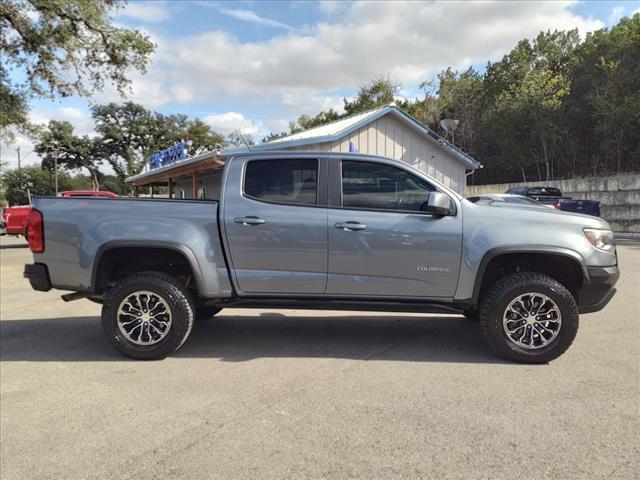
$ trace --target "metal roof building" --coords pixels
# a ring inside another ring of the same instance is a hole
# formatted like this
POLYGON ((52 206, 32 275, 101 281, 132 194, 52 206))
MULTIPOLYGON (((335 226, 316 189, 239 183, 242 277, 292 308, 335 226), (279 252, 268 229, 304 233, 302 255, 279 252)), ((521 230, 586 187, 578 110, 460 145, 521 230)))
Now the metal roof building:
MULTIPOLYGON (((403 161, 428 174, 460 193, 464 193, 467 171, 482 168, 480 163, 395 106, 391 104, 265 143, 251 146, 252 151, 294 150, 328 152, 347 152, 356 150, 361 153, 383 156, 403 161)), ((171 194, 183 198, 217 198, 219 175, 224 159, 238 150, 226 150, 218 153, 212 152, 178 162, 131 177, 127 180, 137 187, 148 185, 169 185, 171 194)))

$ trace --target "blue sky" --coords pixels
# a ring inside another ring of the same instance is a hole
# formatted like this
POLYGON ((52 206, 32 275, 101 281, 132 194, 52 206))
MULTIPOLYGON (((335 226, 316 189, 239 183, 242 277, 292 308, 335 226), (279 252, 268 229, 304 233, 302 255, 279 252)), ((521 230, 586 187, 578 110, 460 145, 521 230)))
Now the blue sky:
MULTIPOLYGON (((267 133, 286 129, 287 123, 302 113, 313 114, 331 107, 341 109, 343 96, 353 96, 358 86, 377 75, 388 73, 405 85, 404 96, 411 97, 418 94, 417 85, 449 66, 460 70, 472 65, 482 69, 487 61, 498 59, 512 48, 519 39, 533 36, 541 30, 578 28, 581 34, 614 24, 623 16, 640 10, 640 1, 467 2, 425 2, 241 1, 133 1, 113 16, 116 23, 145 31, 158 45, 147 75, 132 74, 133 91, 129 98, 151 109, 167 113, 181 113, 200 118, 224 134, 236 129, 259 138, 267 133)), ((124 101, 110 87, 91 99, 75 98, 55 101, 35 100, 31 103, 31 120, 38 123, 59 119, 70 121, 80 134, 92 134, 92 125, 88 108, 90 102, 124 101)), ((19 134, 16 145, 3 152, 3 159, 15 166, 15 147, 20 145, 26 164, 38 162, 28 138, 19 134)))

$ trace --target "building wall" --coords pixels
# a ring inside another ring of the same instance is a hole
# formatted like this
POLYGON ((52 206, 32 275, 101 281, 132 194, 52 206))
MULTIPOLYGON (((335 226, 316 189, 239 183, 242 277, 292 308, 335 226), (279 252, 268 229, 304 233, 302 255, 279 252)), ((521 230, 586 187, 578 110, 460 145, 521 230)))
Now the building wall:
MULTIPOLYGON (((205 171, 200 173, 199 178, 199 188, 205 188, 205 199, 218 200, 220 192, 220 182, 222 169, 210 172, 205 171)), ((174 192, 175 198, 182 198, 180 193, 184 191, 184 198, 195 198, 195 197, 192 191, 192 178, 190 174, 189 176, 179 177, 174 180, 174 192)))
POLYGON ((557 181, 503 184, 468 186, 466 190, 466 196, 488 193, 505 193, 508 188, 515 186, 527 185, 534 186, 551 186, 559 188, 565 196, 577 199, 588 199, 601 201, 602 217, 610 223, 615 231, 624 232, 640 232, 640 175, 617 175, 619 176, 579 178, 557 181))
POLYGON ((336 152, 349 152, 349 144, 353 143, 360 153, 383 156, 403 161, 430 175, 459 193, 463 193, 466 185, 465 164, 456 157, 440 147, 437 143, 426 138, 417 130, 391 115, 386 115, 369 124, 338 141, 320 144, 314 144, 291 148, 291 150, 300 150, 307 151, 316 150, 336 152))
POLYGON ((180 193, 184 192, 184 198, 189 198, 193 198, 192 191, 192 180, 190 176, 188 177, 180 177, 174 180, 174 186, 173 190, 174 192, 175 198, 183 198, 182 194, 180 193))

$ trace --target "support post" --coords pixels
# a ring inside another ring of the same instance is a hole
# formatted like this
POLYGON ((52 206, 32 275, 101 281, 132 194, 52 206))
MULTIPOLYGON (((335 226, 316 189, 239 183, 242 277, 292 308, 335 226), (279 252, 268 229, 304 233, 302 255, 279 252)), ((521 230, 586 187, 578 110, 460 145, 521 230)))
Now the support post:
POLYGON ((173 197, 173 183, 172 178, 168 178, 168 191, 169 199, 172 199, 173 197))
POLYGON ((134 194, 137 199, 139 196, 139 189, 138 185, 134 185, 134 194))
POLYGON ((198 199, 199 179, 199 173, 198 171, 194 171, 192 175, 192 199, 198 199))

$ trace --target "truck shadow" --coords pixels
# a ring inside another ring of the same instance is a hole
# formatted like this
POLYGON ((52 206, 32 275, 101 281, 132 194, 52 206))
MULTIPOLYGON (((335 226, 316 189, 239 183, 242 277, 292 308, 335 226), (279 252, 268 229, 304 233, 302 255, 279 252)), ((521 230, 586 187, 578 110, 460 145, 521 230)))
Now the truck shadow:
MULTIPOLYGON (((243 362, 260 358, 342 358, 346 359, 422 362, 496 363, 509 363, 495 355, 485 343, 478 325, 458 316, 421 317, 415 316, 398 316, 390 317, 354 314, 346 316, 326 317, 287 316, 277 313, 263 313, 259 316, 221 315, 212 319, 197 321, 189 340, 173 357, 180 358, 210 358, 228 362, 243 362)), ((98 317, 76 317, 26 320, 3 320, 0 324, 0 361, 67 362, 100 361, 128 361, 114 350, 105 338, 98 317)))

